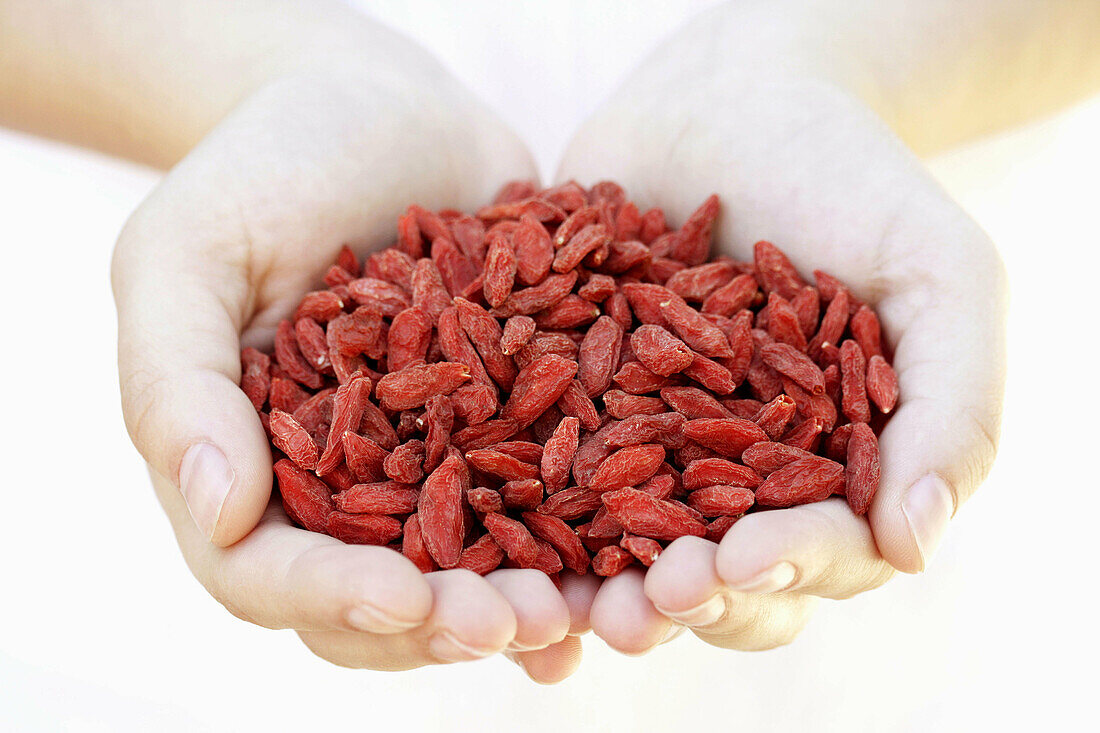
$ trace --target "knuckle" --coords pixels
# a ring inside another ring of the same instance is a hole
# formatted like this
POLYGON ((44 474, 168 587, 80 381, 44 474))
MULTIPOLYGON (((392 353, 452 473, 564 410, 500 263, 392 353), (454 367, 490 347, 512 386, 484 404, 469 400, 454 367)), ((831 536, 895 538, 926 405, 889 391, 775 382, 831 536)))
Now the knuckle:
POLYGON ((239 602, 240 594, 233 591, 240 583, 233 582, 227 575, 226 569, 219 563, 217 567, 205 573, 195 572, 195 577, 203 586, 214 600, 218 602, 227 611, 236 618, 251 624, 272 628, 260 622, 254 612, 239 602))
POLYGON ((893 578, 897 570, 884 561, 880 561, 879 566, 875 569, 860 583, 853 586, 845 587, 839 592, 831 594, 828 597, 834 600, 845 600, 880 587, 893 578))
POLYGON ((216 600, 233 616, 236 618, 254 625, 263 626, 267 628, 272 628, 259 622, 257 618, 243 607, 224 598, 217 598, 215 595, 216 600))
POLYGON ((152 463, 152 453, 159 438, 158 413, 165 400, 169 399, 168 380, 164 375, 156 376, 139 369, 123 376, 121 383, 121 390, 125 423, 132 440, 144 457, 152 463))
POLYGON ((357 663, 355 656, 327 642, 327 635, 298 631, 297 634, 300 640, 312 654, 325 661, 336 666, 351 669, 363 668, 363 663, 357 663))
POLYGON ((968 450, 965 455, 965 462, 962 468, 962 482, 948 482, 954 495, 955 509, 972 494, 989 473, 998 450, 1000 433, 1000 420, 999 411, 987 411, 967 406, 961 413, 966 424, 968 450))

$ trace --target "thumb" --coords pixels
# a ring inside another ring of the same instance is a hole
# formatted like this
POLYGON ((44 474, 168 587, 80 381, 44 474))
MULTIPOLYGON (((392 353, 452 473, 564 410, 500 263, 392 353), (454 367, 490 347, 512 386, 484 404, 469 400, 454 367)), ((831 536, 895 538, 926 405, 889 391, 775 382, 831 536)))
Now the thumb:
POLYGON ((239 333, 248 290, 246 271, 247 246, 235 246, 229 234, 195 224, 180 226, 169 213, 148 211, 144 206, 130 219, 119 238, 112 265, 112 281, 119 318, 119 370, 124 418, 133 442, 152 468, 178 486, 201 533, 215 544, 226 547, 248 534, 259 520, 270 497, 272 478, 271 456, 264 429, 248 397, 237 387, 241 372, 239 333))
MULTIPOLYGON (((896 299, 923 304, 907 322, 897 345, 894 361, 901 394, 899 407, 880 437, 882 472, 880 487, 868 516, 881 554, 893 567, 908 573, 924 571, 955 511, 973 494, 992 466, 998 440, 1005 373, 1005 344, 1003 320, 1007 305, 1007 289, 1003 266, 990 245, 987 255, 963 269, 968 281, 921 286, 922 292, 901 294, 896 299)), ((893 308, 889 298, 879 305, 889 337, 891 315, 906 308, 893 308)))

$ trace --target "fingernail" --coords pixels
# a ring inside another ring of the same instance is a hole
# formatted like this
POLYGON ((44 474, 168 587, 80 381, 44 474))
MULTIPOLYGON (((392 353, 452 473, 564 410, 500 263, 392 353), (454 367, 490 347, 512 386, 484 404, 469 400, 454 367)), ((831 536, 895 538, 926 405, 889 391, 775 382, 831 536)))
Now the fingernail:
POLYGON ((730 584, 730 588, 736 591, 746 593, 765 594, 779 591, 791 586, 796 576, 796 568, 790 563, 786 561, 781 561, 767 570, 742 583, 730 584))
POLYGON ((442 631, 433 635, 429 641, 429 649, 433 656, 442 661, 455 662, 468 661, 489 656, 497 650, 480 649, 466 644, 458 640, 448 631, 442 631))
POLYGON ((513 640, 506 648, 511 651, 520 652, 533 651, 546 648, 549 644, 545 644, 536 646, 529 646, 513 640))
POLYGON ((664 644, 674 639, 684 632, 686 626, 676 623, 671 624, 669 629, 665 636, 659 644, 664 644))
POLYGON ((530 674, 522 658, 518 654, 514 653, 506 653, 506 657, 514 663, 526 674, 530 677, 530 674))
POLYGON ((368 603, 363 603, 350 609, 345 616, 350 625, 359 630, 371 633, 390 633, 408 630, 417 627, 422 622, 398 619, 368 603))
POLYGON ((234 482, 234 472, 224 455, 217 447, 207 443, 197 443, 189 448, 182 459, 179 473, 180 489, 195 523, 208 540, 213 536, 224 504, 234 482))
POLYGON ((912 537, 921 557, 921 570, 925 569, 931 557, 937 548, 945 531, 953 509, 954 503, 949 487, 940 477, 930 473, 911 486, 902 504, 902 510, 906 517, 912 537))
POLYGON ((716 622, 725 613, 726 607, 725 599, 720 594, 716 594, 697 606, 684 611, 674 612, 658 607, 659 611, 679 624, 692 627, 707 626, 716 622))

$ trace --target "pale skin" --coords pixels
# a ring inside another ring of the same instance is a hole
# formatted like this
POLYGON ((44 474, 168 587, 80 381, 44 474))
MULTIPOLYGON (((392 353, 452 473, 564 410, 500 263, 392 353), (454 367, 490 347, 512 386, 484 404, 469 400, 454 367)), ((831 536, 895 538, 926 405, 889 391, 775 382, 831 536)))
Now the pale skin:
POLYGON ((642 654, 685 625, 709 644, 744 650, 767 649, 791 641, 808 621, 817 597, 846 598, 926 567, 949 518, 980 484, 995 454, 1004 369, 1005 277, 997 253, 982 231, 939 189, 904 142, 924 152, 1059 106, 1097 87, 1100 60, 1087 41, 1100 31, 1100 13, 1089 3, 869 3, 861 16, 851 3, 730 3, 680 30, 581 128, 563 157, 558 179, 616 179, 643 205, 662 205, 676 223, 711 191, 724 200, 715 245, 744 259, 756 239, 775 240, 804 271, 820 267, 843 279, 879 311, 901 381, 902 404, 882 436, 883 483, 867 519, 857 518, 839 500, 745 517, 718 545, 690 537, 673 543, 646 574, 634 569, 601 584, 592 576, 566 578, 561 592, 536 571, 501 570, 482 578, 462 570, 420 574, 404 557, 383 548, 351 546, 294 528, 271 495, 270 450, 251 405, 238 388, 240 346, 263 344, 346 241, 363 251, 390 243, 395 216, 410 202, 469 209, 488 199, 503 180, 536 177, 523 144, 414 44, 336 4, 236 3, 122 3, 0 2, 0 74, 0 122, 89 145, 172 170, 131 218, 119 239, 112 274, 119 309, 120 377, 126 421, 194 576, 233 614, 269 628, 294 628, 311 651, 339 665, 393 670, 508 653, 539 683, 567 678, 580 662, 580 635, 590 629, 623 653, 642 654), (959 50, 981 45, 989 54, 943 56, 942 23, 959 50))

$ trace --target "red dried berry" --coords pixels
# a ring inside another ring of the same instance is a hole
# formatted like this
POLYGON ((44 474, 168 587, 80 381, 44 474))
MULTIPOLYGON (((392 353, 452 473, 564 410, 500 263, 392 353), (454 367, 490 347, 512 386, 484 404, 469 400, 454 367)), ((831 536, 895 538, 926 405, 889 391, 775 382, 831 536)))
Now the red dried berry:
POLYGON ((756 500, 760 505, 782 507, 821 501, 832 495, 845 480, 845 470, 843 465, 817 455, 796 460, 771 473, 755 491, 756 500))
POLYGON ((591 491, 604 492, 637 485, 652 476, 665 458, 665 448, 658 444, 641 444, 623 448, 612 454, 601 463, 587 484, 591 491))
POLYGON ((714 485, 701 488, 692 492, 688 497, 688 505, 702 514, 706 517, 729 516, 735 516, 744 513, 755 503, 755 496, 753 491, 747 488, 722 485, 714 485))
POLYGON ((807 285, 788 259, 769 242, 757 243, 752 264, 721 257, 707 261, 719 201, 709 197, 678 230, 669 230, 660 208, 641 213, 615 182, 602 181, 587 191, 572 181, 540 192, 530 181, 508 185, 475 217, 450 208, 434 212, 413 204, 399 220, 396 246, 371 254, 362 265, 346 246, 323 278, 328 289, 309 293, 276 332, 274 358, 253 348, 241 351, 241 385, 275 446, 290 457, 275 463, 285 509, 296 524, 351 542, 398 545, 422 572, 461 566, 485 574, 500 566, 536 568, 555 579, 563 567, 612 576, 635 562, 649 566, 667 541, 689 534, 719 541, 742 513, 845 494, 856 513, 867 511, 879 477, 870 403, 886 414, 897 405, 898 379, 883 355, 878 318, 834 277, 815 271, 815 286, 807 285), (839 416, 852 421, 833 430, 839 416))
POLYGON ((684 535, 701 536, 705 535, 705 524, 697 519, 686 508, 635 489, 627 488, 605 493, 600 497, 611 515, 630 533, 659 540, 672 540, 684 535))
POLYGON ((627 551, 617 546, 610 545, 600 549, 592 560, 593 571, 597 576, 606 577, 612 577, 619 574, 634 561, 634 556, 627 551))
POLYGON ((331 491, 327 485, 313 474, 299 467, 289 460, 283 459, 274 463, 274 472, 277 479, 284 509, 291 519, 309 531, 322 532, 326 531, 328 515, 335 510, 331 491))
POLYGON ((845 495, 850 506, 856 514, 861 515, 867 512, 878 489, 880 477, 880 459, 877 439, 870 427, 864 423, 853 423, 847 447, 847 465, 845 469, 845 495))
POLYGON ((894 370, 881 355, 875 355, 870 358, 867 365, 866 382, 866 388, 867 394, 883 414, 889 413, 896 405, 899 394, 899 389, 897 376, 894 370))

